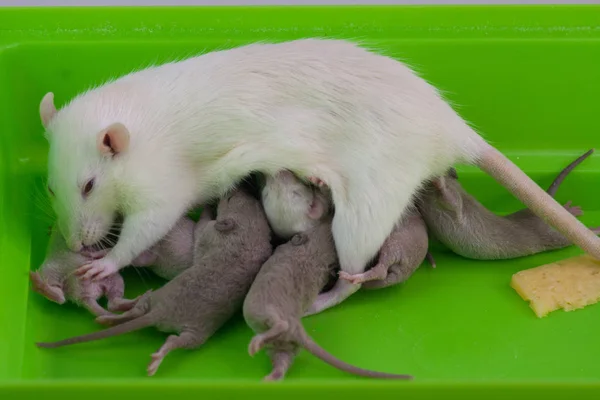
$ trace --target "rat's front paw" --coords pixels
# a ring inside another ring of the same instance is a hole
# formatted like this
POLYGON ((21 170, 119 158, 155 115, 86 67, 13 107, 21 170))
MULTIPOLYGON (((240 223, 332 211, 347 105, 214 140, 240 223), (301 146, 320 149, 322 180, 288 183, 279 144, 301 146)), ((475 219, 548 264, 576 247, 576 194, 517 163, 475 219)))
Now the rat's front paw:
POLYGON ((309 182, 310 182, 316 186, 321 188, 326 187, 326 186, 325 182, 318 178, 313 176, 311 176, 307 178, 309 182))
POLYGON ((118 272, 119 266, 115 262, 111 260, 106 258, 95 260, 77 269, 75 273, 83 280, 91 280, 98 281, 108 277, 118 272))
POLYGON ((358 284, 363 283, 368 280, 365 275, 364 273, 354 274, 350 274, 344 271, 340 271, 339 274, 339 278, 348 281, 353 284, 358 284))

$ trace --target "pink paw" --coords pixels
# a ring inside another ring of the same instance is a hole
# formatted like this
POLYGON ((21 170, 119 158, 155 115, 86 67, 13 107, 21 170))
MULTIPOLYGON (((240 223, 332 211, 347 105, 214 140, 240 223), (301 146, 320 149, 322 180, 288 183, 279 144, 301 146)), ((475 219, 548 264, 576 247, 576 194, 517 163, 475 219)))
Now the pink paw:
POLYGON ((360 284, 365 282, 366 281, 365 277, 363 273, 359 274, 350 274, 344 271, 340 271, 339 274, 339 278, 343 279, 352 283, 353 284, 360 284))
POLYGON ((164 357, 159 353, 158 352, 151 355, 152 360, 149 364, 147 368, 147 372, 148 376, 153 376, 157 371, 162 362, 164 357))
POLYGON ((583 211, 581 207, 579 206, 571 206, 572 202, 573 201, 568 201, 564 206, 564 207, 568 212, 577 217, 583 215, 583 211))
POLYGON ((324 187, 326 186, 325 182, 318 178, 313 176, 309 177, 308 178, 309 182, 310 182, 319 187, 324 187))
POLYGON ((113 261, 106 258, 94 260, 93 261, 77 269, 75 273, 81 278, 79 279, 98 281, 106 278, 118 272, 119 269, 117 264, 113 261))
POLYGON ((264 339, 262 335, 257 335, 252 338, 252 339, 249 345, 248 350, 250 356, 254 356, 256 354, 261 350, 264 345, 264 339))

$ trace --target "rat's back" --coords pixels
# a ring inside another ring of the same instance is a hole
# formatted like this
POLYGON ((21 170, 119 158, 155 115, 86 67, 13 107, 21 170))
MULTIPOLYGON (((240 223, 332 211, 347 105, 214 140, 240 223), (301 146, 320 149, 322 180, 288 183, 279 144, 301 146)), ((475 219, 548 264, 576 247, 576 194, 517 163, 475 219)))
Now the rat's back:
POLYGON ((319 292, 326 284, 337 259, 332 235, 330 222, 324 222, 305 232, 296 234, 288 242, 277 247, 272 255, 262 267, 252 286, 244 304, 244 314, 254 320, 262 319, 256 317, 260 314, 267 315, 274 310, 281 314, 280 318, 300 318, 319 292))

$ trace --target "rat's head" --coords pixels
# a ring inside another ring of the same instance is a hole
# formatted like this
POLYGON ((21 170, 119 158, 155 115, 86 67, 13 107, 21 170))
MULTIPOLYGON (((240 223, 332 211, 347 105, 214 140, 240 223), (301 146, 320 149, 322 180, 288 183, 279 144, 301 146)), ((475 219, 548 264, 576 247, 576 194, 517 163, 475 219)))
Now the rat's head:
POLYGON ((321 191, 314 187, 304 183, 288 170, 283 170, 272 176, 267 176, 265 184, 261 194, 266 215, 274 232, 283 239, 287 239, 297 233, 305 231, 319 224, 321 218, 329 212, 330 203, 327 198, 321 191))
POLYGON ((57 215, 57 224, 71 250, 78 251, 84 246, 90 246, 96 243, 107 234, 113 223, 117 210, 117 179, 119 175, 115 168, 123 154, 127 151, 129 144, 129 132, 121 123, 114 123, 100 129, 92 128, 94 118, 85 114, 82 110, 72 106, 57 112, 53 102, 53 93, 47 93, 40 103, 40 116, 50 145, 48 163, 48 189, 53 207, 57 215))
POLYGON ((260 202, 249 193, 248 190, 241 188, 236 188, 224 196, 219 202, 217 208, 217 222, 215 226, 216 229, 223 232, 231 230, 240 223, 244 224, 245 221, 254 221, 261 218, 264 219, 264 214, 260 206, 260 202))

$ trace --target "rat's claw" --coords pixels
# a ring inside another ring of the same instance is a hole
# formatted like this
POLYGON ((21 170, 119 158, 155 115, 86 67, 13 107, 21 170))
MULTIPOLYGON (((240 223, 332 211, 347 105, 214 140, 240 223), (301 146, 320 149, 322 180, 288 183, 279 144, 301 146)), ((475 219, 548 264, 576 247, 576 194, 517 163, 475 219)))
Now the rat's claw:
POLYGON ((319 187, 323 187, 326 186, 325 182, 318 178, 313 176, 309 177, 308 176, 308 181, 319 187))
POLYGON ((339 274, 339 278, 346 280, 352 283, 353 284, 358 284, 362 283, 366 281, 364 274, 355 274, 353 275, 348 273, 344 271, 340 271, 339 274))
POLYGON ((158 352, 151 355, 152 360, 149 364, 147 368, 147 372, 148 376, 152 376, 155 374, 163 360, 164 356, 158 352))
POLYGON ((260 335, 255 335, 257 336, 253 337, 249 345, 248 350, 250 356, 253 356, 261 350, 264 345, 264 337, 260 335))
POLYGON ((583 215, 583 211, 581 207, 579 206, 572 206, 572 201, 568 201, 564 206, 565 209, 574 216, 579 216, 583 215))
POLYGON ((112 261, 105 258, 101 259, 95 260, 81 267, 76 270, 76 274, 83 280, 87 280, 92 279, 96 281, 104 279, 112 275, 118 271, 118 266, 112 261))

